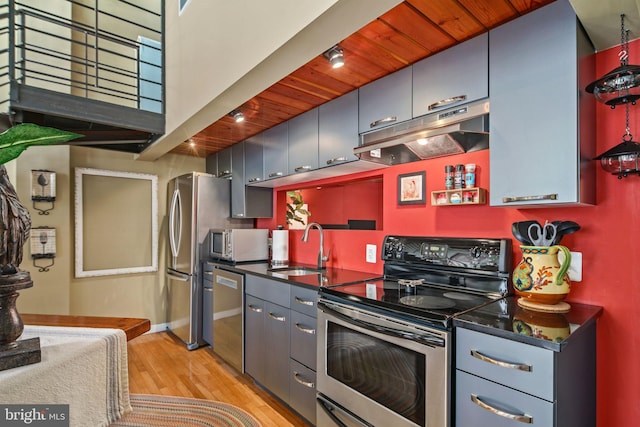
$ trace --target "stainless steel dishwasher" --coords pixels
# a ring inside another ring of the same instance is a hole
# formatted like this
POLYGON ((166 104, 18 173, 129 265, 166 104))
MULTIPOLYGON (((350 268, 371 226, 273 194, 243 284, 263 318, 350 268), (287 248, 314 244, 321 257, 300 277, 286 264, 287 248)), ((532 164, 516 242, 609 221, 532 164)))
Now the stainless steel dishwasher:
POLYGON ((244 372, 243 355, 243 339, 244 275, 226 270, 218 266, 213 271, 213 339, 212 348, 215 353, 240 372, 244 372))

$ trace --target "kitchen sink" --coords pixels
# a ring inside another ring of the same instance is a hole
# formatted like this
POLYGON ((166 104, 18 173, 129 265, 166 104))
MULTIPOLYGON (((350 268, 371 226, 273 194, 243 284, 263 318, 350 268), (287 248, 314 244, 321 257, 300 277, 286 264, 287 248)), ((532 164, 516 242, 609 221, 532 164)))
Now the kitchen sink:
POLYGON ((313 268, 302 266, 290 266, 288 267, 277 267, 268 269, 269 272, 274 273, 278 273, 283 274, 289 276, 299 276, 320 274, 327 270, 321 269, 313 268))

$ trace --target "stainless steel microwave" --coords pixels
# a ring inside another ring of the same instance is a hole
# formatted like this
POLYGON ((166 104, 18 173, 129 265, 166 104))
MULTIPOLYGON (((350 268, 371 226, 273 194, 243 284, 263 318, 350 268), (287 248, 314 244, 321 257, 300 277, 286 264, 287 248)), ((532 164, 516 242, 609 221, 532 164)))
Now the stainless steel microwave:
POLYGON ((209 254, 210 258, 232 262, 239 262, 268 260, 268 229, 211 229, 209 235, 209 254))

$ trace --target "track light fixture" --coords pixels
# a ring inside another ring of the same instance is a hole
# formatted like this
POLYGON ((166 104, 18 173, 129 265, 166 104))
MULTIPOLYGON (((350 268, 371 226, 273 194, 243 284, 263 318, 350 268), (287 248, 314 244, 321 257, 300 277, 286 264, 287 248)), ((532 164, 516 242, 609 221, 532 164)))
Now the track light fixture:
POLYGON ((344 66, 344 59, 343 50, 337 45, 336 45, 322 54, 331 64, 333 68, 338 68, 344 66))
POLYGON ((241 122, 244 120, 244 116, 242 112, 239 110, 232 110, 228 115, 232 117, 235 121, 237 123, 241 122))
POLYGON ((628 42, 629 31, 625 30, 624 21, 625 14, 621 14, 621 41, 619 57, 620 57, 620 66, 612 70, 602 77, 586 86, 585 90, 590 93, 594 94, 597 100, 611 106, 612 110, 616 105, 630 103, 635 105, 637 100, 640 99, 640 65, 628 65, 629 40, 628 42))

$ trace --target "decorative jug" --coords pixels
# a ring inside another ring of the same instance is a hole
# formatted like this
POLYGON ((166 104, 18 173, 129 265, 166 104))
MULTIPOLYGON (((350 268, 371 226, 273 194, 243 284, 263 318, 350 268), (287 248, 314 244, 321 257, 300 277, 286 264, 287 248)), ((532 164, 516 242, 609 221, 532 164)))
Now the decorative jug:
POLYGON ((569 249, 560 245, 553 246, 520 246, 522 253, 522 259, 515 269, 512 278, 513 285, 517 294, 535 303, 551 305, 561 302, 568 294, 570 290, 570 282, 568 272, 571 260, 571 255, 569 249), (558 257, 559 251, 565 256, 561 264, 558 257))

